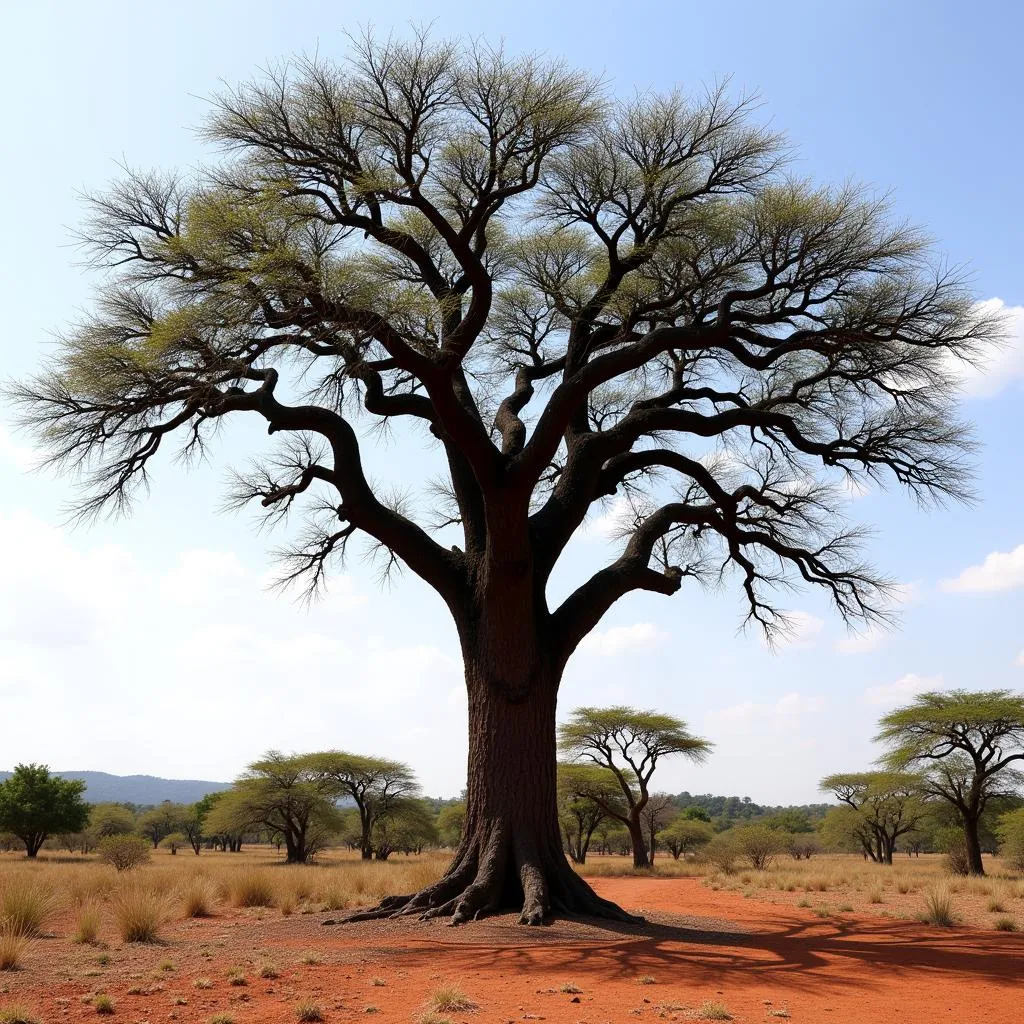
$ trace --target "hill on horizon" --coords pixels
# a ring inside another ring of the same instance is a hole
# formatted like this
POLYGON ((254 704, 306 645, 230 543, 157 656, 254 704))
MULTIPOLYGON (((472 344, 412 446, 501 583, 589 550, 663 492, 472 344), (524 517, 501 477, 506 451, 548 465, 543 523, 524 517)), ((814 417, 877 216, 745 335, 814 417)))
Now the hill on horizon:
MULTIPOLYGON (((63 778, 80 780, 86 783, 84 797, 89 803, 114 802, 141 805, 155 805, 167 800, 179 803, 194 803, 209 793, 222 791, 231 788, 231 783, 202 780, 190 780, 168 779, 147 775, 135 775, 121 776, 99 771, 56 771, 52 773, 63 778)), ((0 782, 11 776, 11 771, 0 771, 0 782)))

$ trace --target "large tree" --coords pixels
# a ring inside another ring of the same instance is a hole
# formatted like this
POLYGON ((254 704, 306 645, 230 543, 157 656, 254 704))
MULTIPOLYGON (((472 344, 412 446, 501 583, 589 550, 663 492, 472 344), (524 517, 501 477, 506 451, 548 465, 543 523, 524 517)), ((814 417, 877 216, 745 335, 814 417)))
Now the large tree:
POLYGON ((1024 775, 1011 766, 1024 760, 1024 696, 1007 690, 971 691, 957 690, 919 694, 912 703, 883 716, 877 738, 890 748, 884 760, 895 769, 914 768, 923 770, 925 791, 950 804, 962 822, 971 874, 984 875, 980 836, 981 815, 993 799, 1017 795, 1024 786, 1024 775))
POLYGON ((860 839, 871 837, 861 844, 868 856, 876 862, 891 865, 898 838, 915 831, 927 813, 928 808, 923 799, 922 780, 920 776, 906 772, 890 771, 873 771, 852 773, 836 773, 821 780, 820 789, 825 792, 832 792, 838 801, 857 813, 861 824, 852 828, 852 833, 860 839))
POLYGON ((559 763, 557 780, 559 820, 562 828, 566 849, 573 863, 584 865, 593 835, 606 816, 605 806, 622 804, 617 778, 610 772, 594 765, 559 763))
POLYGON ((452 614, 464 657, 470 728, 466 830, 447 875, 420 893, 388 901, 377 912, 446 914, 458 922, 516 903, 526 923, 539 923, 551 908, 616 915, 566 864, 556 813, 555 705, 564 667, 579 644, 617 601, 637 590, 672 596, 688 583, 736 581, 749 619, 774 636, 788 625, 774 592, 794 580, 822 588, 847 621, 884 617, 888 586, 857 553, 861 532, 844 524, 844 481, 896 481, 919 499, 962 496, 970 442, 954 411, 953 365, 996 333, 957 273, 932 262, 924 236, 892 217, 884 201, 852 185, 818 187, 785 171, 786 142, 752 120, 753 104, 719 87, 691 98, 678 91, 615 100, 595 77, 550 60, 417 36, 409 40, 356 39, 347 61, 303 60, 217 98, 202 134, 224 157, 193 174, 132 173, 94 200, 82 241, 105 273, 88 316, 64 334, 49 366, 12 391, 55 466, 85 471, 84 516, 125 507, 176 441, 191 454, 206 449, 226 419, 259 418, 278 444, 236 482, 237 503, 255 502, 275 521, 304 502, 310 515, 283 573, 315 587, 360 536, 391 566, 405 565, 438 593, 452 614), (622 549, 556 602, 548 589, 557 562, 592 510, 614 498, 622 549), (377 425, 412 445, 425 436, 437 448, 426 493, 408 479, 398 494, 372 482, 364 461, 377 425))
POLYGON ((12 833, 24 844, 28 858, 35 858, 46 839, 53 834, 81 832, 89 821, 89 806, 82 798, 86 783, 50 774, 46 766, 34 764, 18 764, 11 776, 0 783, 0 832, 12 833))
POLYGON ((643 815, 651 799, 649 785, 658 764, 665 757, 683 755, 694 761, 701 761, 711 749, 711 743, 689 733, 685 722, 670 715, 623 706, 607 708, 580 707, 558 729, 559 748, 577 761, 604 769, 618 783, 614 801, 608 797, 605 778, 595 786, 583 774, 576 779, 577 793, 594 801, 607 815, 620 821, 628 830, 631 838, 634 868, 648 868, 651 861, 644 835, 645 823, 651 835, 655 835, 661 823, 656 820, 646 821, 643 815))

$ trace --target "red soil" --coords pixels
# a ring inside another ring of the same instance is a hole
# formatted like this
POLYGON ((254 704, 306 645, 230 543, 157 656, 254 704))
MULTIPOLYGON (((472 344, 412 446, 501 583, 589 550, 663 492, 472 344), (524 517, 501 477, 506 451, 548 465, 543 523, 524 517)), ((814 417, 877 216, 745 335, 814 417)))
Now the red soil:
POLYGON ((59 937, 39 941, 24 970, 0 976, 0 1008, 16 1002, 34 1009, 45 1022, 96 1019, 96 1010, 82 998, 102 990, 114 998, 117 1020, 204 1022, 217 1013, 229 1013, 236 1023, 296 1021, 295 1004, 306 999, 319 1005, 328 1024, 374 1015, 374 1020, 411 1024, 421 1016, 431 992, 444 984, 457 985, 480 1009, 446 1013, 454 1021, 504 1022, 538 1020, 569 1024, 616 1024, 628 1020, 695 1020, 704 1002, 722 1003, 735 1020, 768 1022, 788 1017, 798 1024, 860 1024, 866 1022, 1001 1024, 1024 1020, 1024 935, 963 928, 946 929, 870 916, 818 919, 811 911, 748 900, 737 894, 710 891, 694 879, 595 879, 600 894, 647 914, 648 925, 600 927, 562 920, 542 929, 523 929, 507 916, 451 930, 440 923, 392 922, 323 927, 324 914, 285 918, 233 912, 207 920, 176 923, 161 946, 116 946, 109 949, 110 965, 98 966, 99 952, 59 937), (279 968, 279 979, 260 979, 258 966, 269 959, 279 968), (249 980, 242 988, 228 985, 228 971, 241 967, 249 980), (195 989, 195 978, 211 978, 212 989, 195 989), (310 950, 322 959, 317 965, 300 962, 310 950), (172 961, 175 970, 160 970, 162 961, 172 961), (561 991, 570 983, 581 991, 561 991))

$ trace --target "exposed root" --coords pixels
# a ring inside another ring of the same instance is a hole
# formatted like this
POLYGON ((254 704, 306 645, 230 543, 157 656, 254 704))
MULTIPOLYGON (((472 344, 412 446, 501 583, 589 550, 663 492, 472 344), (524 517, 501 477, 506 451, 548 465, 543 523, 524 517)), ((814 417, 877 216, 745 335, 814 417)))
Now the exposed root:
POLYGON ((638 923, 644 919, 628 913, 613 903, 598 896, 568 864, 560 847, 552 843, 538 845, 530 840, 512 840, 499 822, 486 830, 483 840, 463 842, 445 876, 416 894, 387 897, 374 907, 354 912, 341 919, 343 923, 417 916, 422 920, 450 917, 450 925, 458 925, 506 910, 519 910, 519 924, 530 926, 542 925, 553 912, 571 916, 595 917, 622 922, 638 923))

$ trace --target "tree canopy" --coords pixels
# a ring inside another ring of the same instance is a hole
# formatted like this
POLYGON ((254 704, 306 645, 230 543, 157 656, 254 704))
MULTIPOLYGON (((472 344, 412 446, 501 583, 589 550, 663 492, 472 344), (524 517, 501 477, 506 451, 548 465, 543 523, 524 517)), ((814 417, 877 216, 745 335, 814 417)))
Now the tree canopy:
POLYGON ((28 858, 35 858, 43 843, 50 835, 66 832, 79 832, 86 827, 89 817, 89 807, 81 797, 86 787, 83 781, 66 779, 51 774, 46 766, 35 764, 18 764, 10 777, 0 783, 0 829, 16 836, 23 842, 28 858))
POLYGON ((191 173, 135 171, 92 199, 81 242, 103 276, 89 312, 61 335, 55 354, 38 376, 10 388, 53 465, 81 474, 80 514, 126 509, 166 453, 204 454, 226 419, 258 418, 274 438, 251 466, 237 466, 230 504, 255 507, 273 524, 303 508, 305 524, 286 541, 281 580, 316 590, 359 538, 387 571, 405 565, 437 591, 454 617, 466 665, 471 737, 466 833, 447 879, 386 909, 394 913, 449 908, 455 921, 469 920, 523 890, 522 920, 538 924, 551 907, 615 915, 563 861, 556 817, 555 703, 561 675, 571 654, 617 600, 637 590, 672 596, 685 584, 735 582, 748 620, 775 637, 789 625, 778 595, 796 583, 822 588, 846 621, 885 620, 891 582, 861 559, 862 530, 847 523, 844 481, 894 482, 925 503, 966 495, 972 442, 955 409, 956 359, 975 360, 1001 324, 974 301, 963 274, 935 258, 924 235, 895 217, 885 200, 854 184, 819 186, 788 170, 786 140, 756 122, 754 101, 722 87, 615 98, 596 77, 552 59, 414 33, 410 39, 355 38, 345 61, 299 60, 218 96, 201 133, 221 157, 191 173), (552 608, 548 585, 566 547, 594 509, 615 500, 621 548, 552 608), (421 480, 392 489, 372 482, 364 457, 375 427, 435 445, 421 480))

